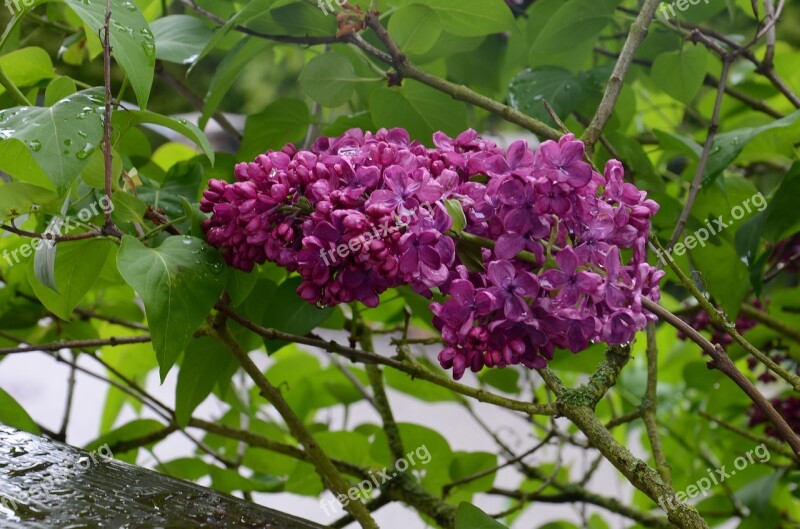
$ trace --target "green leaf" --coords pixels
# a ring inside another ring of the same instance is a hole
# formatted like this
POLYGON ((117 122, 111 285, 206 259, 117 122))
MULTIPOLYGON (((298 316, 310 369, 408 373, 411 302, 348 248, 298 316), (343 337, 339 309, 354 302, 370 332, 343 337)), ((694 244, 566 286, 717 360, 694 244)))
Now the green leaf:
POLYGON ((539 52, 550 53, 562 52, 567 46, 573 48, 587 41, 595 39, 611 21, 617 6, 621 0, 571 0, 564 3, 546 23, 533 44, 533 48, 539 52))
POLYGON ((57 290, 55 291, 41 283, 34 274, 33 261, 31 261, 28 271, 28 279, 36 296, 45 306, 51 312, 63 320, 68 321, 75 308, 99 278, 98 274, 90 272, 87 265, 97 269, 101 269, 113 247, 114 243, 106 239, 88 239, 77 241, 59 243, 55 261, 55 283, 57 290))
POLYGON ((126 282, 131 285, 143 301, 159 365, 162 382, 189 342, 195 329, 202 323, 220 296, 226 283, 226 268, 219 254, 200 239, 184 236, 169 237, 158 248, 148 248, 134 237, 124 236, 117 260, 119 270, 126 282))
POLYGON ((257 476, 258 479, 254 478, 248 478, 240 475, 238 471, 232 469, 210 466, 210 475, 212 479, 212 488, 229 495, 235 491, 252 492, 273 492, 278 491, 281 487, 283 482, 275 478, 263 476, 257 476))
POLYGON ((170 476, 189 481, 197 481, 202 477, 208 475, 212 466, 200 459, 187 457, 173 460, 157 465, 156 468, 159 472, 170 476))
POLYGON ((191 161, 182 161, 176 163, 170 168, 161 184, 148 180, 148 185, 141 187, 138 192, 138 198, 157 209, 163 209, 168 218, 173 219, 178 218, 185 214, 182 198, 196 203, 200 186, 203 180, 204 172, 203 166, 199 163, 191 161))
POLYGON ((143 110, 127 110, 114 112, 112 119, 115 131, 119 138, 131 127, 143 124, 150 124, 165 127, 184 136, 194 142, 203 152, 212 164, 214 164, 215 156, 213 149, 203 131, 192 123, 182 118, 173 118, 152 112, 143 110))
POLYGON ((506 527, 485 513, 477 507, 469 503, 463 502, 458 506, 455 519, 455 529, 507 529, 506 527))
POLYGON ((219 65, 206 93, 202 115, 199 122, 200 127, 204 129, 209 119, 217 110, 228 91, 247 66, 252 61, 270 45, 268 41, 261 39, 244 38, 240 41, 226 56, 219 65))
POLYGON ((512 13, 503 0, 461 0, 457 1, 449 0, 426 0, 425 4, 436 12, 441 20, 443 28, 451 34, 461 36, 483 36, 495 33, 505 32, 514 22, 512 13))
POLYGON ((708 70, 709 54, 705 47, 701 45, 692 45, 678 51, 665 52, 658 56, 653 63, 651 73, 654 82, 665 92, 674 98, 688 105, 697 97, 708 70))
POLYGON ((53 79, 48 85, 45 91, 44 106, 52 106, 59 101, 68 97, 76 92, 77 88, 74 80, 66 76, 60 76, 53 79))
MULTIPOLYGON (((84 450, 91 451, 97 451, 105 445, 113 452, 117 444, 122 442, 129 441, 143 437, 163 429, 165 425, 153 419, 136 419, 112 431, 97 438, 86 446, 84 450)), ((138 448, 127 452, 118 453, 114 452, 113 457, 130 463, 135 463, 138 448)), ((155 442, 143 446, 148 447, 154 446, 155 442)))
POLYGON ((194 63, 215 34, 197 17, 186 15, 169 15, 152 22, 151 27, 155 39, 156 49, 156 59, 185 65, 194 63))
MULTIPOLYGON (((6 73, 11 81, 18 87, 25 87, 33 85, 43 80, 52 78, 56 76, 49 54, 44 49, 37 47, 27 47, 12 51, 4 55, 0 56, 0 66, 6 73)), ((0 94, 5 93, 5 88, 0 85, 0 94)))
POLYGON ((419 4, 412 4, 406 6, 402 6, 393 13, 389 22, 388 31, 400 49, 406 53, 419 54, 429 51, 435 44, 442 32, 442 23, 436 11, 427 6, 419 4))
POLYGON ((467 226, 467 220, 461 204, 458 200, 452 199, 443 201, 447 211, 453 222, 451 230, 460 235, 467 226))
MULTIPOLYGON (((475 475, 496 468, 497 466, 497 455, 486 452, 454 452, 450 467, 450 478, 452 482, 462 481, 475 475)), ((458 486, 456 490, 467 491, 475 493, 488 491, 494 484, 497 472, 493 472, 476 479, 472 480, 458 486)))
MULTIPOLYGON (((134 2, 127 1, 122 4, 116 3, 111 14, 110 43, 114 57, 127 76, 135 93, 140 107, 146 109, 153 80, 155 63, 155 40, 146 20, 134 2)), ((99 35, 104 25, 106 1, 102 0, 65 0, 66 4, 75 12, 88 27, 93 35, 99 35)))
MULTIPOLYGON (((297 2, 281 0, 278 5, 273 7, 270 11, 271 18, 268 31, 299 36, 329 36, 335 34, 337 27, 337 17, 322 11, 316 2, 297 2)), ((253 21, 251 27, 263 30, 261 26, 263 17, 253 21)))
POLYGON ((731 165, 750 141, 762 133, 772 130, 788 127, 796 122, 800 115, 800 109, 781 119, 773 121, 763 126, 738 130, 718 135, 715 137, 703 179, 703 184, 706 188, 717 179, 727 167, 731 165))
POLYGON ((749 292, 748 269, 739 259, 734 247, 724 240, 719 246, 708 245, 704 247, 698 247, 691 251, 693 261, 700 272, 709 292, 711 292, 725 311, 732 317, 738 313, 741 304, 749 292), (720 263, 727 263, 721 267, 720 263))
POLYGON ((94 88, 80 92, 60 101, 51 107, 17 107, 0 111, 0 140, 5 143, 12 139, 21 142, 27 149, 42 171, 47 175, 61 195, 68 189, 88 162, 90 156, 102 140, 103 128, 101 119, 104 103, 101 89, 94 88))
POLYGON ((480 245, 474 242, 463 239, 459 239, 456 244, 456 249, 459 259, 466 267, 470 272, 479 273, 485 272, 485 268, 482 250, 484 249, 480 245))
POLYGON ((147 205, 140 199, 126 192, 119 191, 112 194, 112 202, 114 206, 113 216, 115 221, 120 224, 130 222, 143 222, 144 217, 147 205))
POLYGON ((176 390, 176 420, 181 429, 187 426, 193 412, 210 394, 218 380, 222 378, 229 378, 236 369, 236 361, 227 349, 217 340, 207 337, 192 340, 187 348, 178 375, 176 390))
POLYGON ((484 370, 478 375, 482 383, 489 385, 506 393, 517 394, 520 390, 519 386, 520 372, 510 367, 509 368, 484 370))
POLYGON ((405 373, 392 369, 387 369, 385 372, 386 384, 396 390, 402 392, 424 402, 430 402, 428 403, 458 401, 458 400, 451 391, 436 385, 420 380, 415 379, 405 373))
POLYGON ((253 0, 229 18, 223 26, 215 30, 210 38, 197 57, 193 59, 193 69, 197 62, 202 59, 222 42, 232 29, 239 25, 245 25, 251 20, 266 13, 274 2, 274 0, 253 0))
POLYGON ((662 149, 666 151, 671 151, 699 159, 702 154, 703 147, 689 137, 668 131, 663 131, 656 128, 653 132, 657 138, 662 149))
POLYGON ((347 102, 352 96, 355 89, 355 83, 361 81, 356 74, 353 65, 348 58, 341 54, 334 52, 328 52, 315 57, 308 62, 298 77, 298 83, 310 98, 324 106, 329 107, 337 107, 347 102))
MULTIPOLYGON (((321 309, 309 303, 301 298, 296 291, 302 280, 298 277, 293 277, 278 286, 271 300, 262 300, 268 303, 263 316, 263 321, 265 326, 289 333, 303 336, 317 327, 330 316, 333 311, 331 307, 321 309)), ((266 340, 265 344, 269 352, 273 352, 287 344, 283 342, 266 340)))
POLYGON ((307 133, 311 120, 307 104, 297 99, 282 98, 268 105, 262 112, 248 116, 245 125, 242 144, 237 157, 243 160, 251 160, 268 149, 280 150, 285 144, 298 142, 302 141, 307 133))
POLYGON ((544 66, 521 71, 511 82, 509 88, 509 102, 516 109, 540 120, 552 123, 552 118, 543 106, 543 101, 547 101, 562 120, 566 120, 584 99, 586 90, 585 81, 568 70, 554 66, 544 66))
POLYGON ((57 201, 58 197, 52 190, 26 183, 16 182, 11 182, 0 185, 0 221, 10 217, 15 217, 26 214, 34 210, 38 206, 42 206, 49 205, 57 201))
POLYGON ((18 402, 0 387, 0 423, 4 424, 8 426, 32 433, 37 435, 41 435, 41 431, 35 422, 18 402))
POLYGON ((231 296, 232 304, 235 308, 247 299, 254 289, 258 280, 258 274, 254 273, 246 273, 237 269, 232 269, 229 273, 227 289, 226 289, 231 296))
POLYGON ((401 88, 381 88, 372 94, 369 104, 375 123, 387 127, 402 127, 407 129, 411 137, 429 144, 434 132, 440 130, 452 136, 459 134, 467 128, 466 106, 447 95, 415 81, 406 80, 401 88))
MULTIPOLYGON (((81 180, 88 185, 96 189, 103 190, 105 186, 105 159, 103 149, 96 149, 89 159, 89 162, 81 173, 81 180)), ((112 188, 116 188, 123 169, 123 162, 118 152, 113 151, 112 158, 112 188)))
POLYGON ((744 222, 737 232, 735 242, 738 255, 747 262, 750 272, 750 281, 759 296, 763 285, 763 272, 770 251, 762 253, 762 239, 774 244, 791 234, 800 230, 800 210, 797 206, 796 197, 800 195, 800 162, 793 165, 774 194, 769 203, 759 214, 744 222))

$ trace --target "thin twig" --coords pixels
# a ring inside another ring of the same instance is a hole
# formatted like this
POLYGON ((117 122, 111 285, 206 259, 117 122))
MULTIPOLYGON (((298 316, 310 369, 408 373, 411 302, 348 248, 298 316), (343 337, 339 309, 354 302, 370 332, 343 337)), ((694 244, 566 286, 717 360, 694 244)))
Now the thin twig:
POLYGON ((723 60, 722 74, 721 74, 711 121, 703 150, 696 170, 695 175, 690 187, 688 196, 667 247, 667 251, 671 250, 681 235, 685 227, 696 199, 700 190, 704 175, 719 126, 719 119, 723 100, 724 90, 728 80, 728 76, 731 65, 731 60, 726 56, 723 60))
POLYGON ((99 237, 103 234, 101 231, 94 231, 68 235, 57 235, 45 233, 45 234, 23 230, 11 225, 0 225, 0 229, 20 236, 49 241, 56 243, 82 240, 99 237))
POLYGON ((95 339, 68 341, 58 342, 43 344, 34 344, 27 346, 0 349, 0 356, 11 354, 19 354, 31 352, 53 352, 65 349, 84 349, 109 346, 113 347, 131 344, 147 343, 152 341, 151 336, 136 336, 134 337, 115 337, 100 339, 95 339))
POLYGON ((74 399, 74 394, 76 382, 76 368, 73 364, 70 368, 68 380, 67 394, 65 400, 65 409, 61 425, 56 439, 63 442, 66 442, 66 435, 72 407, 74 399))
POLYGON ((643 408, 643 417, 657 469, 665 482, 672 485, 671 468, 666 459, 657 426, 657 395, 658 373, 658 351, 656 342, 655 327, 654 322, 648 322, 646 330, 647 334, 647 382, 643 408))
POLYGON ((438 375, 417 364, 409 364, 395 359, 350 348, 334 342, 312 337, 300 336, 262 327, 235 312, 226 306, 218 305, 217 308, 242 326, 262 337, 274 340, 281 340, 316 347, 331 353, 338 354, 353 361, 368 364, 378 364, 394 368, 415 378, 427 381, 480 401, 490 403, 501 407, 534 415, 552 415, 557 413, 556 407, 552 405, 535 404, 506 398, 481 389, 477 389, 438 375))
POLYGON ((643 5, 637 17, 632 24, 629 33, 608 83, 602 100, 595 115, 583 136, 583 140, 589 153, 593 151, 595 145, 612 114, 618 98, 621 92, 626 74, 634 59, 635 53, 647 34, 648 28, 653 19, 661 0, 646 0, 643 5))
POLYGON ((122 237, 121 233, 112 220, 112 192, 113 172, 111 130, 112 126, 111 119, 113 101, 111 93, 111 56, 110 33, 111 9, 111 0, 106 0, 105 14, 103 30, 104 83, 105 95, 104 130, 104 168, 105 194, 107 201, 104 207, 105 224, 103 230, 104 234, 122 237))

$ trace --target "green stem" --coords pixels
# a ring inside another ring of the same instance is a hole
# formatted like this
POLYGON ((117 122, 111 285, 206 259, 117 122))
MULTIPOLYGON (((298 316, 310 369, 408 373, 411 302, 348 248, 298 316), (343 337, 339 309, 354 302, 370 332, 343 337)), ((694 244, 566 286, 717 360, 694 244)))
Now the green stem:
POLYGON ((32 106, 32 104, 7 75, 1 65, 0 68, 0 83, 21 106, 32 106))

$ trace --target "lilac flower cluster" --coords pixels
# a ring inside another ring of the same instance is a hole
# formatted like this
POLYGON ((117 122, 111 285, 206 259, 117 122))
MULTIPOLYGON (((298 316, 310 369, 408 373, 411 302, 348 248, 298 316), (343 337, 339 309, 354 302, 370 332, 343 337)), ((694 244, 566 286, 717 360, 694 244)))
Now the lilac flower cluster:
POLYGON ((213 214, 203 225, 210 243, 221 249, 229 264, 247 271, 267 259, 299 274, 303 280, 298 292, 307 301, 327 305, 357 301, 376 307, 380 293, 398 285, 411 285, 415 291, 430 298, 437 289, 446 299, 431 304, 436 327, 441 331, 445 345, 439 361, 459 379, 467 370, 522 364, 530 368, 544 367, 557 346, 578 352, 597 340, 619 345, 630 341, 652 316, 641 308, 642 295, 658 301, 658 284, 664 273, 647 264, 645 250, 651 219, 659 207, 632 184, 624 182, 621 162, 609 161, 602 176, 584 161, 584 146, 571 135, 543 143, 534 154, 522 140, 504 150, 469 130, 453 139, 440 132, 433 137, 435 148, 427 149, 401 129, 381 130, 373 134, 354 129, 338 138, 320 138, 308 152, 289 147, 261 155, 253 162, 236 165, 236 183, 211 180, 200 209, 213 214), (468 222, 462 234, 455 232, 446 206, 460 205, 468 222), (326 259, 344 246, 343 259, 326 259))
MULTIPOLYGON (((711 335, 711 342, 726 348, 733 343, 733 339, 725 329, 712 322, 708 314, 705 310, 699 308, 695 311, 681 316, 681 319, 687 323, 694 329, 698 331, 708 331, 711 335)), ((744 334, 757 325, 757 321, 741 313, 737 319, 735 325, 737 330, 740 334, 744 334)), ((759 299, 755 299, 753 305, 758 308, 764 308, 759 299)), ((678 330, 678 337, 682 340, 687 340, 688 336, 678 330)))
POLYGON ((772 250, 769 260, 770 264, 775 267, 779 267, 791 273, 795 273, 800 272, 800 233, 791 236, 777 243, 772 250))
MULTIPOLYGON (((800 398, 792 396, 786 397, 778 397, 771 400, 771 404, 775 407, 776 411, 784 418, 793 431, 800 432, 800 398)), ((749 427, 753 428, 758 425, 764 423, 767 425, 765 432, 769 435, 779 439, 783 439, 781 435, 761 408, 753 405, 750 411, 749 427)))

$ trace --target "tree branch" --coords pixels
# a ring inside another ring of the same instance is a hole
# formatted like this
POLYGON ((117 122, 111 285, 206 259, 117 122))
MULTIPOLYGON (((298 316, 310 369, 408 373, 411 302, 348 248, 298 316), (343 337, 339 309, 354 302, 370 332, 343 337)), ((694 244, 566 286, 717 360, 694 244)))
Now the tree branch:
POLYGON ((68 341, 58 342, 43 344, 34 344, 27 346, 0 349, 0 355, 17 354, 32 352, 54 352, 63 349, 83 349, 109 346, 113 347, 131 344, 147 343, 152 341, 151 336, 137 336, 133 337, 115 337, 100 339, 95 339, 68 341))
POLYGON ((275 340, 281 340, 320 348, 325 351, 343 356, 353 361, 368 364, 377 364, 387 366, 408 374, 415 378, 421 379, 446 388, 460 394, 505 408, 534 415, 552 415, 557 413, 555 406, 547 404, 535 404, 509 399, 483 390, 470 387, 456 382, 451 379, 440 376, 416 364, 410 365, 399 360, 365 352, 343 346, 333 341, 326 341, 319 338, 299 336, 262 327, 236 313, 228 307, 218 305, 217 308, 239 324, 262 337, 275 340))
POLYGON ((656 465, 658 471, 665 483, 672 486, 671 467, 666 459, 658 430, 657 419, 657 395, 658 373, 658 354, 655 331, 655 326, 654 322, 648 322, 646 330, 647 334, 647 382, 644 402, 642 408, 642 414, 656 465))
POLYGON ((630 31, 608 83, 602 100, 595 115, 583 136, 583 140, 589 153, 593 151, 595 145, 612 114, 618 98, 621 92, 625 76, 634 59, 636 51, 646 36, 648 28, 654 17, 657 9, 660 4, 660 0, 646 0, 637 17, 631 26, 630 31))
MULTIPOLYGON (((280 391, 270 383, 261 371, 242 348, 230 332, 224 319, 220 319, 214 323, 213 334, 231 353, 260 390, 262 396, 275 407, 285 421, 292 434, 303 446, 306 453, 326 487, 336 495, 347 495, 351 486, 341 475, 338 470, 318 444, 302 422, 283 397, 280 391)), ((378 529, 377 525, 361 501, 355 501, 346 503, 345 508, 359 523, 365 529, 378 529)))

